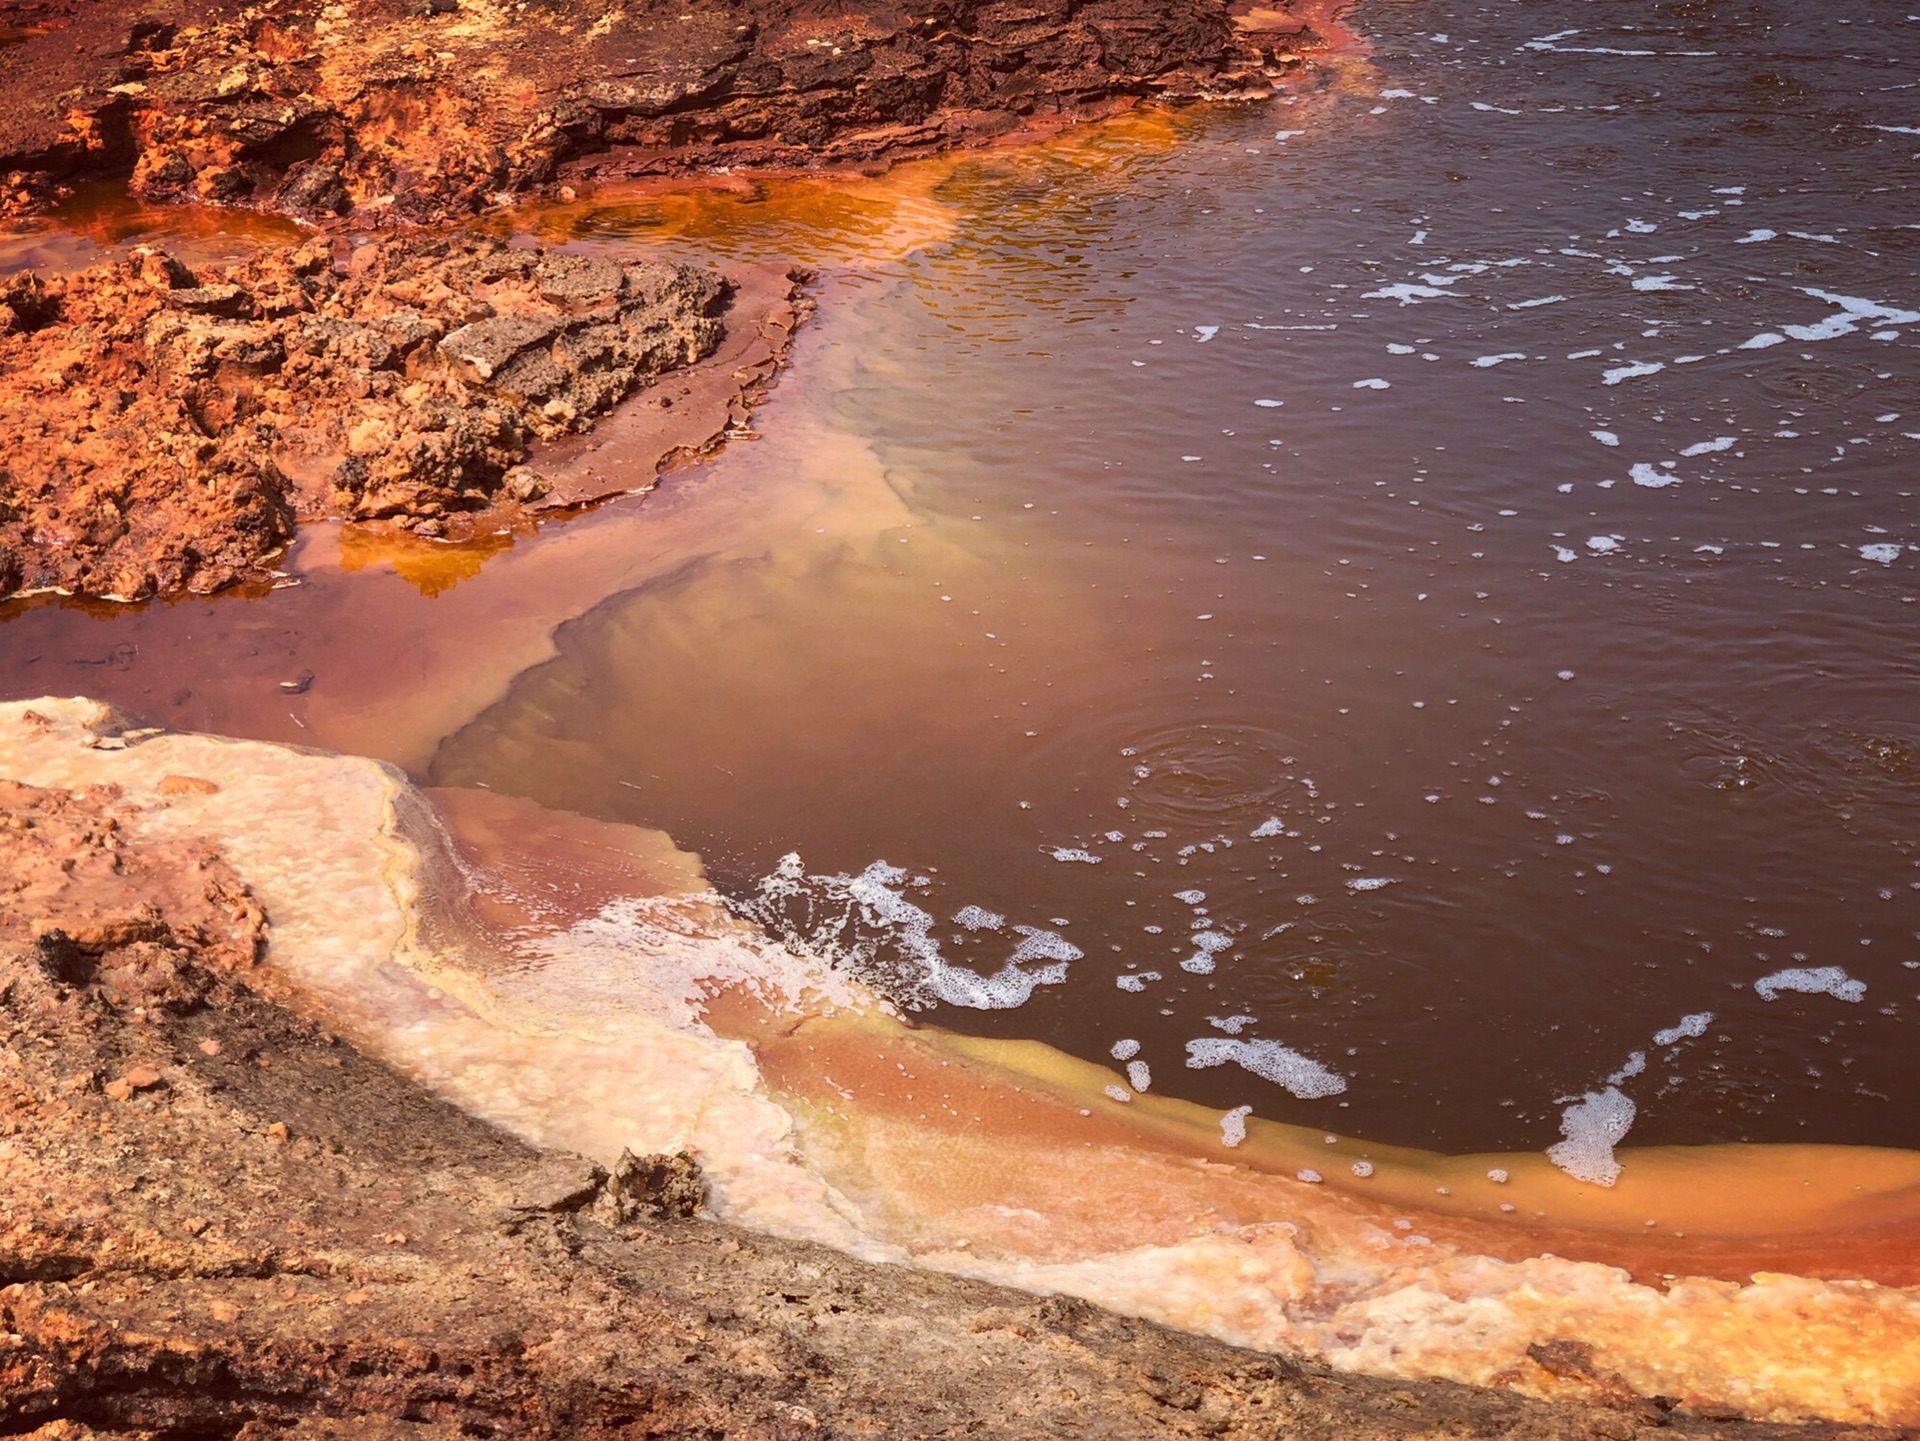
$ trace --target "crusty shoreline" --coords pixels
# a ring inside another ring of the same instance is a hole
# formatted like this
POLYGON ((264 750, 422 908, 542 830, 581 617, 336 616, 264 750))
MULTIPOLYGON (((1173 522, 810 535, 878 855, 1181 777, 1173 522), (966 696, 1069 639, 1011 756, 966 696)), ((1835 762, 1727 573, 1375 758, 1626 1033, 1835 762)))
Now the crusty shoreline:
POLYGON ((752 1234, 699 1216, 698 1172, 676 1157, 640 1158, 609 1173, 576 1156, 539 1151, 449 1107, 289 1007, 300 1001, 259 958, 266 922, 244 882, 210 847, 144 840, 119 826, 111 788, 74 792, 0 784, 0 859, 15 882, 0 930, 0 1434, 42 1437, 770 1437, 885 1436, 1298 1437, 1873 1437, 1903 1434, 1860 1427, 1763 1425, 1689 1414, 1608 1381, 1573 1342, 1536 1346, 1534 1361, 1585 1401, 1548 1403, 1449 1383, 1384 1381, 1233 1348, 1060 1298, 1042 1298, 752 1234))
POLYGON ((276 211, 321 229, 313 241, 200 273, 155 252, 57 277, 15 276, 0 285, 0 597, 47 592, 131 601, 265 580, 300 522, 338 517, 459 541, 647 485, 670 452, 699 452, 745 424, 806 308, 798 271, 782 293, 761 274, 717 279, 681 265, 529 255, 492 240, 421 236, 415 222, 445 223, 571 181, 732 169, 883 163, 1110 114, 1148 95, 1263 94, 1317 39, 1304 22, 1276 9, 1229 11, 1228 0, 952 0, 911 10, 867 0, 830 14, 793 0, 736 0, 700 7, 447 0, 223 1, 172 17, 143 4, 75 0, 0 0, 0 214, 39 208, 85 179, 121 175, 138 198, 276 211), (588 431, 627 397, 678 371, 695 406, 670 416, 671 398, 620 409, 621 484, 610 483, 563 443, 553 477, 527 465, 532 447, 588 431))
POLYGON ((154 249, 47 280, 29 273, 0 282, 0 597, 44 590, 129 601, 265 578, 299 522, 338 518, 460 541, 649 485, 669 452, 701 449, 740 425, 774 373, 805 306, 802 272, 761 267, 731 278, 688 265, 549 252, 492 239, 412 233, 337 254, 325 240, 268 251, 239 265, 193 270, 154 249), (619 472, 595 477, 558 448, 551 467, 533 453, 586 432, 621 405, 619 472))

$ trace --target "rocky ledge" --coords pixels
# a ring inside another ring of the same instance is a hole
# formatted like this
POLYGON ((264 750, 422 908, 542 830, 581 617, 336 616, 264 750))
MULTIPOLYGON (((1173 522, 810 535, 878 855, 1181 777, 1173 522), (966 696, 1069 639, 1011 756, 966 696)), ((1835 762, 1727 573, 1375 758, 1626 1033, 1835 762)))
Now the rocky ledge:
MULTIPOLYGON (((1872 1429, 1757 1425, 1690 1414, 1631 1394, 1571 1342, 1537 1346, 1536 1360, 1582 1401, 1548 1403, 1446 1383, 1374 1380, 1174 1333, 1070 1299, 1038 1297, 746 1233, 706 1217, 697 1162, 684 1156, 626 1157, 610 1172, 576 1156, 537 1150, 447 1107, 304 1016, 266 947, 272 919, 212 844, 156 838, 112 787, 65 790, 0 781, 0 1434, 63 1441, 91 1438, 664 1438, 865 1436, 1375 1438, 1885 1437, 1872 1429)), ((216 783, 181 774, 158 782, 159 801, 216 783)))
MULTIPOLYGON (((593 498, 568 487, 556 495, 527 462, 533 445, 582 430, 636 390, 715 354, 732 319, 782 340, 796 322, 797 276, 780 285, 766 314, 737 316, 732 282, 694 266, 518 249, 496 240, 414 236, 363 245, 339 265, 324 240, 196 274, 156 249, 52 280, 26 274, 0 284, 0 595, 45 589, 130 600, 173 591, 207 592, 261 573, 303 520, 333 518, 393 524, 436 538, 501 528, 543 507, 593 498)), ((733 375, 728 403, 767 379, 766 363, 733 375)), ((720 432, 744 411, 722 404, 710 428, 720 432)))
POLYGON ((130 173, 136 195, 268 208, 316 221, 348 215, 359 225, 451 218, 578 173, 631 176, 743 167, 855 164, 972 144, 1024 128, 1106 114, 1143 96, 1262 93, 1314 38, 1296 18, 1265 8, 1231 18, 1227 0, 890 0, 428 0, 211 0, 188 7, 129 0, 0 0, 0 211, 35 207, 85 176, 130 173))

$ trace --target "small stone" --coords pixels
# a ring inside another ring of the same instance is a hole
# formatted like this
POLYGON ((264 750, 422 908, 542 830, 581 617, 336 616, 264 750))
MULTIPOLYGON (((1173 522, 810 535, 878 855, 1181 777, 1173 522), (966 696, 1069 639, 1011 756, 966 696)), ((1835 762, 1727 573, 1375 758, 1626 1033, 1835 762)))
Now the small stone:
POLYGON ((605 1187, 618 1219, 626 1221, 642 1217, 664 1220, 690 1218, 709 1202, 707 1183, 697 1160, 687 1152, 636 1156, 630 1151, 623 1151, 605 1187))
POLYGON ((528 1212, 569 1212, 579 1210, 590 1203, 599 1195, 608 1173, 596 1164, 582 1157, 555 1153, 542 1159, 521 1184, 510 1209, 528 1212))
POLYGON ((217 1039, 210 1038, 199 1041, 197 1049, 204 1055, 211 1057, 216 1057, 222 1052, 222 1043, 217 1039))
POLYGON ((106 1084, 102 1089, 108 1098, 117 1102, 128 1101, 135 1093, 161 1085, 162 1078, 158 1072, 149 1067, 133 1067, 121 1077, 106 1084))
POLYGON ((285 1123, 276 1121, 268 1125, 265 1132, 269 1139, 279 1143, 286 1143, 290 1138, 289 1129, 285 1123))

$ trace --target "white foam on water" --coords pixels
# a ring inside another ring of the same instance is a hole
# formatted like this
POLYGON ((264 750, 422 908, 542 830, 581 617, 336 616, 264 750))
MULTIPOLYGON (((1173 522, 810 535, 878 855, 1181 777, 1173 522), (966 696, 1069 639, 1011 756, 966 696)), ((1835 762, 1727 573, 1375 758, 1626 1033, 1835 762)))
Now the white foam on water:
POLYGON ((1064 984, 1070 963, 1084 954, 1054 932, 1024 925, 1011 928, 1020 939, 998 971, 988 976, 946 960, 932 932, 933 916, 908 898, 908 891, 927 882, 883 860, 872 863, 857 876, 808 874, 797 853, 788 853, 760 883, 754 895, 734 905, 740 913, 764 927, 785 946, 875 988, 897 1004, 914 1009, 942 1002, 972 1009, 1013 1009, 1028 1002, 1036 986, 1064 984))
POLYGON ((1578 551, 1568 547, 1555 544, 1550 547, 1554 550, 1557 560, 1561 563, 1571 563, 1581 558, 1578 551))
POLYGON ((1639 292, 1692 291, 1698 287, 1683 283, 1675 276, 1667 274, 1636 277, 1632 282, 1632 288, 1639 292))
POLYGON ((1759 335, 1742 344, 1741 349, 1762 349, 1781 343, 1787 337, 1809 343, 1831 340, 1856 333, 1862 326, 1871 322, 1889 325, 1905 325, 1920 322, 1920 311, 1908 310, 1864 298, 1848 296, 1816 287, 1800 287, 1802 293, 1837 307, 1834 313, 1813 324, 1781 326, 1784 336, 1770 332, 1759 335))
POLYGON ((1723 436, 1706 441, 1698 442, 1682 449, 1679 453, 1682 457, 1689 458, 1707 454, 1723 452, 1737 444, 1737 437, 1723 436))
POLYGON ((1174 893, 1175 898, 1190 906, 1197 906, 1206 899, 1206 892, 1198 889, 1189 889, 1174 893))
POLYGON ((1618 551, 1621 547, 1622 542, 1620 537, 1609 535, 1595 535, 1587 539, 1586 544, 1590 551, 1597 554, 1603 554, 1618 551))
POLYGON ((1680 483, 1680 477, 1644 461, 1630 466, 1630 477, 1635 485, 1646 488, 1666 488, 1680 483))
POLYGON ((1456 300, 1461 298, 1441 287, 1459 277, 1446 277, 1439 286, 1431 283, 1400 282, 1364 293, 1363 298, 1396 300, 1403 306, 1420 304, 1432 300, 1456 300))
POLYGON ((1391 388, 1391 384, 1387 380, 1375 377, 1354 382, 1352 388, 1356 389, 1377 390, 1383 390, 1391 388))
POLYGON ((1004 926, 1006 918, 1002 915, 971 904, 958 910, 951 919, 968 931, 988 930, 997 930, 1004 926))
POLYGON ((1554 294, 1542 297, 1511 303, 1505 307, 1509 310, 1519 310, 1530 309, 1565 302, 1568 297, 1562 294, 1554 294))
POLYGON ((1475 368, 1492 368, 1510 361, 1522 361, 1528 358, 1525 352, 1508 352, 1478 357, 1469 363, 1475 368))
POLYGON ((1345 881, 1346 888, 1355 892, 1368 892, 1380 890, 1398 883, 1394 878, 1384 877, 1356 877, 1345 881))
POLYGON ((1563 1140, 1549 1147, 1546 1154, 1555 1165, 1577 1180, 1610 1187, 1618 1180, 1623 1168, 1614 1156, 1614 1149, 1626 1135, 1638 1110, 1633 1101, 1611 1084, 1601 1091, 1590 1091, 1563 1111, 1561 1125, 1563 1140))
POLYGON ((1130 993, 1142 993, 1150 982, 1156 982, 1162 979, 1161 973, 1154 971, 1127 973, 1116 976, 1115 981, 1116 987, 1130 993))
POLYGON ((1760 243, 1777 238, 1778 232, 1765 228, 1756 228, 1751 230, 1745 235, 1736 239, 1733 243, 1740 244, 1749 244, 1760 243))
POLYGON ((1593 430, 1589 432, 1592 438, 1604 446, 1616 447, 1621 443, 1618 434, 1607 430, 1593 430))
POLYGON ((1053 859, 1060 862, 1098 864, 1102 862, 1102 858, 1084 849, 1069 847, 1055 847, 1049 852, 1053 859))
POLYGON ((1110 1050, 1110 1055, 1116 1060, 1124 1062, 1140 1054, 1142 1047, 1140 1042, 1136 1039, 1123 1039, 1114 1043, 1110 1050))
POLYGON ((1221 1017, 1210 1016, 1206 1018, 1212 1026, 1230 1035, 1236 1035, 1248 1025, 1257 1021, 1257 1016, 1242 1013, 1221 1017))
POLYGON ((1856 1003, 1864 999, 1866 987, 1864 982, 1851 978, 1843 968, 1836 966, 1813 968, 1790 968, 1775 972, 1756 981, 1753 988, 1764 1000, 1773 1001, 1783 992, 1828 995, 1840 1000, 1856 1003))
POLYGON ((1223 1114, 1220 1120, 1221 1139, 1223 1145, 1230 1148, 1237 1147, 1245 1141, 1247 1132, 1246 1122, 1253 1109, 1249 1104, 1231 1109, 1223 1114))
POLYGON ((1697 1038, 1703 1035, 1715 1017, 1713 1011, 1687 1014, 1675 1026, 1657 1031, 1652 1038, 1655 1046, 1664 1047, 1671 1046, 1684 1039, 1697 1038))
POLYGON ((1666 368, 1665 362, 1641 362, 1607 369, 1603 372, 1602 383, 1608 386, 1618 385, 1626 380, 1658 373, 1666 368))
POLYGON ((1339 1094, 1347 1089, 1346 1079, 1308 1057, 1274 1040, 1207 1037, 1186 1042, 1188 1069, 1206 1069, 1231 1063, 1282 1087, 1300 1099, 1317 1099, 1339 1094))
POLYGON ((1607 1078, 1609 1085, 1618 1085, 1645 1072, 1647 1060, 1645 1051, 1632 1051, 1624 1064, 1607 1078))
POLYGON ((1191 938, 1196 951, 1180 963, 1182 969, 1195 974, 1211 974, 1216 968, 1215 957, 1217 953, 1230 949, 1233 944, 1232 938, 1220 932, 1208 929, 1196 931, 1191 938))
POLYGON ((1128 1062, 1126 1067, 1129 1084, 1136 1093, 1144 1093, 1149 1089, 1151 1081, 1151 1073, 1147 1062, 1135 1059, 1128 1062))
POLYGON ((1284 824, 1279 817, 1270 817, 1250 833, 1251 838, 1270 838, 1284 834, 1285 828, 1284 824))
POLYGON ((1863 559, 1885 565, 1890 565, 1900 557, 1904 549, 1901 544, 1881 542, 1859 546, 1859 554, 1863 559))

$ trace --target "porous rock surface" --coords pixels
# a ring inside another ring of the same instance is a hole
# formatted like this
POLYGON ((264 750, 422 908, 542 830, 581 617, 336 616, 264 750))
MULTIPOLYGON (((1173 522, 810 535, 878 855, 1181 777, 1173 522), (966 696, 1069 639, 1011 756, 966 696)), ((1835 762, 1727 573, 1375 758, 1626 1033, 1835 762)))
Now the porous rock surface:
POLYGON ((302 520, 326 517, 399 523, 428 535, 461 534, 538 505, 544 485, 524 464, 532 443, 582 429, 653 377, 697 363, 719 344, 731 287, 718 274, 692 266, 518 249, 496 240, 408 235, 361 246, 340 266, 323 240, 196 274, 165 253, 148 250, 63 277, 17 276, 0 284, 0 595, 41 588, 131 600, 178 590, 208 592, 260 571, 302 520))
POLYGON ((259 206, 317 220, 351 214, 358 225, 457 216, 553 180, 569 162, 620 175, 873 161, 985 140, 1035 121, 1097 117, 1145 95, 1266 91, 1265 75, 1297 60, 1301 28, 1278 11, 1251 30, 1230 21, 1227 0, 606 0, 213 0, 189 6, 155 0, 0 0, 0 26, 16 27, 0 49, 0 211, 36 206, 78 177, 130 170, 138 195, 259 206))
MULTIPOLYGON (((270 921, 212 845, 146 839, 111 788, 72 792, 0 784, 0 1093, 0 1435, 40 1438, 583 1438, 1070 1437, 1415 1438, 1884 1437, 1864 1428, 1764 1426, 1692 1415, 1627 1393, 1572 1340, 1536 1347, 1535 1364, 1572 1399, 1551 1404, 1447 1383, 1379 1381, 1185 1336, 1062 1298, 1046 1299, 745 1233, 705 1217, 697 1162, 685 1156, 624 1157, 612 1173, 578 1157, 535 1150, 446 1106, 301 1015, 259 955, 270 921)), ((214 785, 185 775, 160 788, 214 785)))

